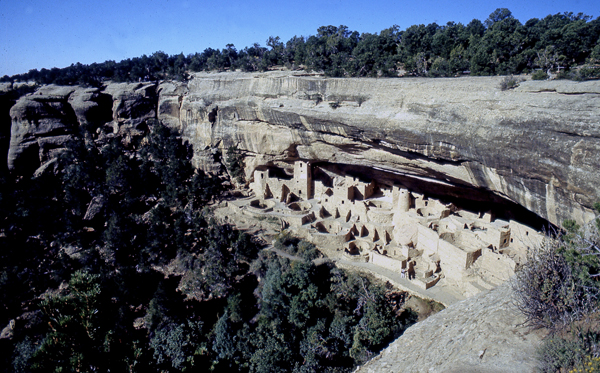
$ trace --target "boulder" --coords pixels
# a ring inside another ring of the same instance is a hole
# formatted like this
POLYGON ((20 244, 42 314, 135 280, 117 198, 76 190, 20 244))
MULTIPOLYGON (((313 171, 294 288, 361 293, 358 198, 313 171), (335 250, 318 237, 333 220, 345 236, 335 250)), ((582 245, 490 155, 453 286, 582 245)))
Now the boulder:
POLYGON ((158 102, 158 98, 156 92, 156 83, 115 83, 107 85, 103 92, 112 98, 112 125, 115 133, 124 133, 131 130, 139 130, 144 124, 147 119, 156 118, 156 110, 158 102))
POLYGON ((112 111, 113 100, 111 96, 103 92, 98 88, 86 88, 76 90, 69 98, 69 103, 72 107, 77 119, 78 125, 85 127, 92 132, 98 127, 112 120, 111 110, 112 111))
POLYGON ((159 99, 158 100, 158 119, 173 130, 180 131, 181 127, 180 118, 182 114, 180 110, 183 98, 187 93, 187 85, 184 83, 164 82, 159 85, 158 90, 159 99))
MULTIPOLYGON (((11 134, 11 123, 10 110, 20 97, 35 90, 37 86, 33 83, 0 83, 0 158, 7 159, 11 134)), ((0 161, 0 176, 8 171, 6 163, 0 161)))
POLYGON ((103 211, 106 199, 103 195, 99 195, 92 198, 88 205, 86 212, 83 218, 84 221, 91 221, 99 214, 103 211))

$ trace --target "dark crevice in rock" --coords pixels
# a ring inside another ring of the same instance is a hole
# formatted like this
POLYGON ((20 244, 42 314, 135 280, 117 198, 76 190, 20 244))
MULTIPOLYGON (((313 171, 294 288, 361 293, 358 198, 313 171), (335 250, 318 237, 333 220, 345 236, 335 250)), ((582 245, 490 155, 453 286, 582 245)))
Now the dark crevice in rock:
MULTIPOLYGON (((397 155, 410 160, 420 160, 428 162, 432 162, 439 165, 447 165, 460 166, 465 160, 451 160, 439 158, 434 158, 416 152, 404 150, 395 149, 389 146, 381 145, 382 140, 373 140, 372 144, 374 148, 388 152, 392 154, 397 155)), ((432 146, 429 144, 422 144, 422 146, 432 146)), ((418 144, 415 144, 415 148, 419 146, 418 144)))
POLYGON ((572 96, 583 95, 591 95, 600 96, 598 93, 594 92, 556 92, 559 94, 572 96))
POLYGON ((36 139, 21 143, 22 150, 19 155, 14 161, 13 165, 13 169, 19 174, 25 175, 32 174, 41 164, 39 156, 40 147, 36 139))
POLYGON ((41 133, 34 136, 32 136, 32 138, 41 139, 54 137, 68 135, 73 133, 73 129, 71 128, 66 128, 62 127, 64 128, 55 128, 47 132, 41 133))
POLYGON ((99 93, 94 100, 98 105, 90 109, 86 114, 86 118, 92 127, 94 129, 112 120, 112 109, 113 101, 112 97, 108 94, 104 93, 99 93))
POLYGON ((217 119, 218 110, 218 106, 214 108, 208 113, 208 119, 212 126, 213 125, 214 125, 217 119))
POLYGON ((564 135, 575 138, 587 138, 600 139, 600 136, 596 135, 588 134, 583 134, 565 131, 561 130, 556 130, 558 131, 553 131, 558 134, 564 135))

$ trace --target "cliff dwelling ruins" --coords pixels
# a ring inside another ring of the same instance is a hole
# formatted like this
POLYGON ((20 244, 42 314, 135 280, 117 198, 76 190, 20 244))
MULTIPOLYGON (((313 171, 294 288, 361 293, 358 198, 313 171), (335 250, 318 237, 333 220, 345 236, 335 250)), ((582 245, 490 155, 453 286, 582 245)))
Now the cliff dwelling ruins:
POLYGON ((445 203, 390 180, 364 179, 360 176, 349 175, 332 164, 297 161, 287 171, 283 168, 263 166, 255 169, 250 187, 254 196, 229 202, 227 208, 251 218, 277 220, 282 227, 290 230, 292 234, 310 241, 331 258, 337 258, 347 261, 369 263, 398 274, 423 290, 433 287, 441 280, 464 296, 469 296, 494 287, 510 278, 519 264, 525 260, 527 249, 541 241, 543 235, 530 227, 511 219, 497 219, 492 211, 470 211, 459 207, 453 203, 445 203))

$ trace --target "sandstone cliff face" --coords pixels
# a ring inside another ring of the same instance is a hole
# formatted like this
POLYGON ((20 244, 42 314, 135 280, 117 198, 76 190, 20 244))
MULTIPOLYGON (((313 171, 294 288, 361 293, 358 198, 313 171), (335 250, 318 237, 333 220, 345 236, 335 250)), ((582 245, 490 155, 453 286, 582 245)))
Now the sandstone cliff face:
MULTIPOLYGON (((0 154, 5 157, 8 153, 11 134, 11 123, 10 110, 15 104, 20 97, 35 90, 36 88, 34 84, 20 83, 0 83, 0 154)), ((0 175, 4 174, 8 171, 6 162, 0 162, 0 175)))
POLYGON ((515 307, 511 288, 508 282, 495 289, 477 295, 452 306, 407 329, 403 335, 393 342, 376 357, 356 371, 360 373, 423 372, 456 372, 469 373, 532 372, 536 371, 536 350, 545 334, 541 330, 533 331, 520 325, 526 320, 515 307))
POLYGON ((11 110, 12 129, 8 165, 14 171, 45 159, 47 144, 73 134, 77 125, 105 126, 114 132, 143 131, 146 119, 157 118, 170 127, 178 129, 194 146, 196 166, 210 168, 211 149, 237 145, 246 155, 246 175, 249 180, 255 167, 266 164, 279 165, 299 159, 364 167, 362 173, 418 186, 427 191, 475 200, 513 201, 556 225, 571 217, 582 223, 593 216, 591 206, 600 199, 600 118, 600 82, 523 82, 514 90, 502 91, 498 88, 501 78, 492 77, 449 79, 340 79, 309 76, 291 72, 197 74, 188 83, 136 84, 110 84, 102 89, 47 87, 21 99, 11 110), (37 161, 25 156, 27 152, 38 155, 37 161))
POLYGON ((76 115, 73 108, 68 102, 69 98, 77 88, 71 87, 54 87, 50 86, 41 89, 33 94, 19 100, 10 110, 10 115, 12 120, 10 146, 8 156, 8 169, 20 168, 28 171, 35 170, 39 164, 38 160, 47 160, 50 151, 66 142, 75 131, 78 125, 76 115))
POLYGON ((7 157, 8 170, 20 173, 30 173, 44 163, 52 160, 69 139, 80 134, 79 127, 83 126, 93 131, 102 126, 115 133, 119 132, 132 133, 148 119, 157 117, 155 111, 157 99, 155 91, 155 84, 147 83, 141 84, 111 84, 104 88, 63 87, 53 85, 45 86, 33 93, 20 98, 15 105, 10 108, 11 125, 10 134, 10 145, 7 157))
MULTIPOLYGON (((515 202, 556 224, 570 218, 585 222, 593 216, 590 208, 600 197, 600 156, 600 82, 523 82, 516 90, 502 91, 498 88, 501 78, 492 77, 449 79, 340 79, 300 76, 288 73, 232 74, 198 74, 188 84, 178 112, 181 131, 199 150, 213 146, 227 147, 234 144, 247 152, 247 177, 257 165, 296 158, 363 166, 423 182, 431 182, 425 189, 443 187, 447 192, 480 199, 487 198, 481 191, 487 191, 515 202)), ((159 113, 160 118, 175 123, 176 118, 166 113, 159 113)))

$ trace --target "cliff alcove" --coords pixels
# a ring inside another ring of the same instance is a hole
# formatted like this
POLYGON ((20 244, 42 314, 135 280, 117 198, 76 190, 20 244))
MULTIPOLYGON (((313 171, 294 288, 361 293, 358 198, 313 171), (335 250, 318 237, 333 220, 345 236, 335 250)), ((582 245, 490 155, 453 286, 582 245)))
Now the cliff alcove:
MULTIPOLYGON (((340 175, 353 177, 363 181, 377 180, 377 184, 381 186, 377 193, 381 195, 381 188, 391 189, 392 185, 402 185, 410 190, 438 200, 444 203, 451 203, 462 210, 491 212, 495 218, 506 220, 516 220, 538 231, 542 231, 554 226, 552 223, 511 200, 496 194, 485 188, 478 188, 453 183, 442 175, 428 175, 418 176, 362 166, 343 164, 337 164, 325 162, 312 162, 313 166, 318 167, 315 177, 331 181, 330 177, 318 176, 323 174, 322 170, 330 170, 340 175)), ((361 198, 356 193, 354 197, 361 198)))
MULTIPOLYGON (((582 223, 593 218, 592 206, 598 199, 600 136, 600 82, 545 81, 524 81, 514 90, 502 91, 499 87, 501 77, 479 77, 435 79, 405 78, 401 79, 329 78, 288 71, 272 71, 264 73, 197 73, 187 82, 135 83, 108 84, 99 88, 44 86, 3 106, 10 109, 10 124, 5 111, 1 117, 5 133, 10 125, 10 143, 2 146, 9 149, 7 162, 10 172, 26 173, 52 159, 53 155, 39 151, 39 162, 26 161, 28 170, 18 165, 22 158, 50 144, 58 149, 80 125, 104 126, 116 133, 136 134, 144 120, 155 119, 176 130, 195 148, 195 165, 209 171, 214 168, 214 148, 226 149, 235 145, 246 155, 246 177, 250 178, 255 167, 300 159, 361 167, 413 178, 412 185, 425 179, 431 192, 460 198, 465 195, 474 201, 512 202, 559 227, 566 218, 582 223), (75 113, 75 123, 45 109, 57 105, 75 113), (334 109, 329 104, 330 100, 340 104, 334 109), (39 106, 43 98, 47 106, 39 106), (58 127, 65 133, 56 134, 58 127)), ((2 91, 11 92, 12 86, 4 85, 2 91)))

